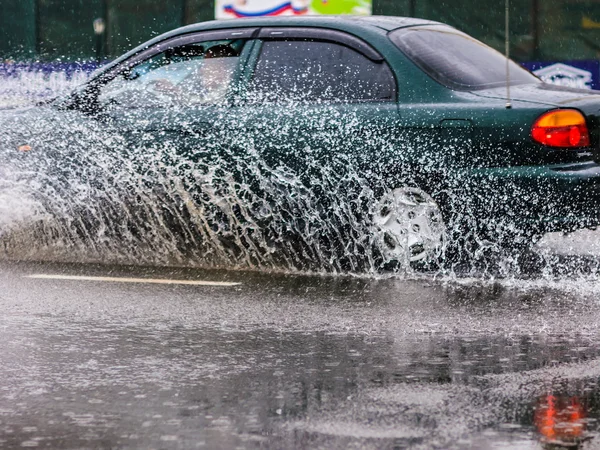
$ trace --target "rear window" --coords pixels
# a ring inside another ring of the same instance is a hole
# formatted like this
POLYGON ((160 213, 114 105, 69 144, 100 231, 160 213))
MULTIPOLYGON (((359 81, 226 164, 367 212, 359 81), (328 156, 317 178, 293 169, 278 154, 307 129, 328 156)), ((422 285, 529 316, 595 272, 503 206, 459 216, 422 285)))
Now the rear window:
POLYGON ((289 41, 267 41, 263 43, 261 53, 249 89, 249 97, 255 101, 278 102, 290 100, 308 101, 343 102, 393 101, 396 97, 396 82, 391 70, 385 62, 372 61, 355 50, 333 42, 309 41, 289 41))
MULTIPOLYGON (((461 90, 474 90, 498 87, 506 85, 506 59, 504 55, 471 37, 450 27, 444 26, 426 26, 399 29, 390 34, 390 39, 402 52, 431 77, 440 83, 452 89, 461 90)), ((516 85, 540 82, 538 78, 511 60, 509 64, 510 76, 510 85, 516 85)))

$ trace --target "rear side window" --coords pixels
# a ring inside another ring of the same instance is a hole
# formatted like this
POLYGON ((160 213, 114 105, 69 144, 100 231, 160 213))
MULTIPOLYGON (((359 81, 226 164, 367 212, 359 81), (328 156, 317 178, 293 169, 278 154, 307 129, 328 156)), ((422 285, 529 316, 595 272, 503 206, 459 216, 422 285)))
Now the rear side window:
POLYGON ((369 59, 358 52, 346 46, 330 42, 312 41, 290 41, 265 41, 249 87, 249 99, 259 102, 275 102, 295 100, 299 101, 320 102, 394 101, 396 97, 396 83, 390 68, 384 61, 376 62, 369 59))
MULTIPOLYGON (((451 89, 462 90, 474 90, 497 87, 506 85, 506 60, 505 56, 477 40, 450 27, 444 26, 408 27, 390 33, 390 40, 418 66, 435 80, 451 89)), ((515 85, 539 82, 538 78, 511 60, 509 64, 510 84, 515 85)))

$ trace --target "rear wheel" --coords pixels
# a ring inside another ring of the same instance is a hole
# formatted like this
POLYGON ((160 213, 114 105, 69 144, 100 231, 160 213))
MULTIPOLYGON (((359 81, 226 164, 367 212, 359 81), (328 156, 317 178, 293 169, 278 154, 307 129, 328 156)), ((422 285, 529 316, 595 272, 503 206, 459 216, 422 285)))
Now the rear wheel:
POLYGON ((446 239, 446 229, 441 211, 435 200, 420 188, 414 187, 402 187, 393 190, 382 197, 375 207, 374 214, 374 223, 377 228, 378 242, 385 264, 394 263, 409 265, 416 268, 431 267, 437 265, 446 239))

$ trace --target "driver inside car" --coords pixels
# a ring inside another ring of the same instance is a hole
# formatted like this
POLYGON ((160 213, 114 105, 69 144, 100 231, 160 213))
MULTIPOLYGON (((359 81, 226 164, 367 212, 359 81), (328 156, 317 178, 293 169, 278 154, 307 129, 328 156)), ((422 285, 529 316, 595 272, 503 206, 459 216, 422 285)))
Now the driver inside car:
POLYGON ((205 52, 203 60, 195 72, 184 78, 179 86, 186 102, 193 104, 218 104, 224 102, 227 92, 232 80, 237 61, 237 55, 234 49, 226 45, 217 45, 210 48, 205 52))
POLYGON ((224 44, 217 44, 208 48, 195 44, 191 44, 170 49, 138 65, 106 85, 99 97, 100 102, 110 107, 123 106, 127 108, 166 107, 219 104, 224 101, 238 61, 238 52, 231 46, 224 44))
MULTIPOLYGON (((174 98, 179 104, 188 105, 204 105, 219 104, 224 101, 233 76, 238 56, 235 50, 227 45, 220 44, 207 49, 202 56, 202 61, 195 60, 193 65, 187 67, 186 76, 178 80, 179 77, 157 78, 148 83, 147 87, 156 92, 174 98)), ((182 57, 186 54, 177 49, 182 57)), ((164 70, 168 70, 171 65, 167 65, 164 70)))

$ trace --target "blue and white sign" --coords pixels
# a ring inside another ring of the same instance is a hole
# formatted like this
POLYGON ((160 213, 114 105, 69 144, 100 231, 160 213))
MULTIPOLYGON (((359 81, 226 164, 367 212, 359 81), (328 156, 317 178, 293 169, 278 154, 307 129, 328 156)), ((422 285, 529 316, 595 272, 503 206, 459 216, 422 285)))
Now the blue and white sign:
POLYGON ((583 89, 593 89, 600 90, 600 61, 596 60, 581 60, 577 61, 551 62, 532 62, 524 63, 523 65, 544 81, 551 84, 583 89))

